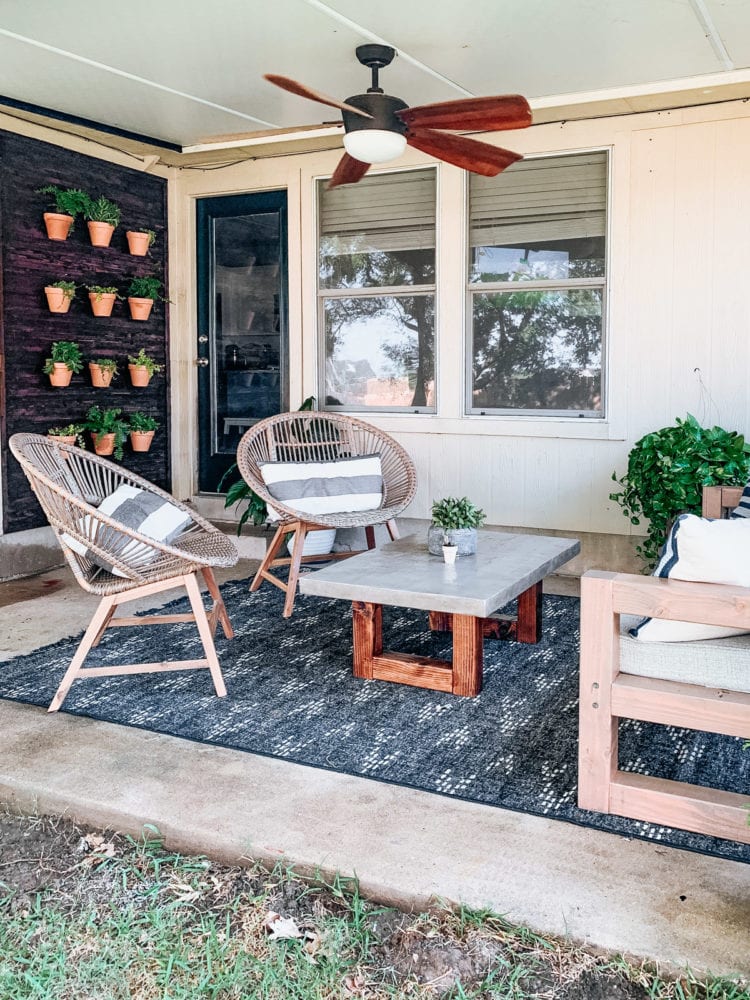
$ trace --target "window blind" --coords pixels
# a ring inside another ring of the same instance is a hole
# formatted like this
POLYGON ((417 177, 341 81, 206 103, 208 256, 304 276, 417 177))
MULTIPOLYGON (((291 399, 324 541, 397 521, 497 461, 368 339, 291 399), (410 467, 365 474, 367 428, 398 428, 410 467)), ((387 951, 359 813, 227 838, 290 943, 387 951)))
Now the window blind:
POLYGON ((607 184, 607 152, 590 153, 522 161, 497 177, 491 178, 470 174, 470 241, 472 246, 502 247, 507 245, 539 243, 565 239, 605 236, 607 184))
POLYGON ((320 196, 320 226, 321 242, 326 243, 332 238, 341 240, 340 252, 355 248, 360 252, 435 248, 436 186, 435 169, 421 170, 368 176, 357 183, 327 190, 323 181, 320 196))

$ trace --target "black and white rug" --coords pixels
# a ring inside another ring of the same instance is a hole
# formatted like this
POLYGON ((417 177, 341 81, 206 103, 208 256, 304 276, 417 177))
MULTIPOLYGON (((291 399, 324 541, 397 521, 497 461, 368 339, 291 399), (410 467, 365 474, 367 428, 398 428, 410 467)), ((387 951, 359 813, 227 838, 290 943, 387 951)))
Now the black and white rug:
MULTIPOLYGON (((545 596, 543 639, 537 646, 486 640, 484 690, 473 700, 402 685, 356 679, 351 674, 351 611, 346 602, 299 596, 292 619, 281 618, 282 593, 269 585, 250 595, 246 582, 233 582, 222 588, 237 637, 216 641, 229 697, 215 698, 208 670, 76 681, 63 706, 67 712, 494 805, 750 862, 750 847, 576 809, 578 670, 578 600, 545 596)), ((742 740, 635 722, 622 723, 620 761, 623 768, 746 793, 750 804, 750 751, 743 751, 742 740)), ((110 630, 86 665, 201 656, 193 623, 110 630)), ((47 706, 78 644, 78 637, 52 645, 0 665, 0 697, 47 706)), ((450 636, 429 631, 426 612, 385 608, 384 644, 402 651, 449 658, 450 636)))

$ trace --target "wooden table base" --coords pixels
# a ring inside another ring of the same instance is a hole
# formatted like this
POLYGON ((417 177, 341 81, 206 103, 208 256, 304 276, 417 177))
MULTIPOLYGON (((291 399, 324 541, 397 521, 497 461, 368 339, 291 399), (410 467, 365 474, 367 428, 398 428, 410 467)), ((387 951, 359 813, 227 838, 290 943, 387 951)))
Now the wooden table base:
MULTIPOLYGON (((500 616, 478 619, 482 624, 482 633, 485 638, 506 639, 526 643, 536 643, 541 639, 542 621, 542 585, 541 581, 518 595, 517 616, 500 616)), ((429 616, 429 627, 435 631, 454 631, 454 614, 430 611, 429 616)))
POLYGON ((362 678, 384 680, 472 697, 480 693, 482 686, 482 619, 465 615, 452 615, 453 647, 453 662, 410 654, 389 651, 383 652, 382 635, 382 605, 353 601, 353 675, 362 678))

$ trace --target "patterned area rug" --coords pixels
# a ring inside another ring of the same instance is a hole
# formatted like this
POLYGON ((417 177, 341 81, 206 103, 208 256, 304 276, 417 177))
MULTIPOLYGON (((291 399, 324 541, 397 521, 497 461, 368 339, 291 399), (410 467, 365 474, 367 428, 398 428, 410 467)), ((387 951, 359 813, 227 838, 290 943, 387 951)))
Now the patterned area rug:
MULTIPOLYGON (((217 641, 229 697, 215 698, 208 670, 76 681, 64 705, 67 712, 292 761, 558 819, 750 863, 750 847, 619 818, 580 811, 576 806, 578 600, 545 596, 543 639, 537 646, 486 640, 483 692, 473 700, 397 684, 355 679, 351 672, 351 612, 346 602, 299 596, 292 619, 281 618, 282 593, 269 585, 250 595, 245 582, 233 582, 222 588, 237 638, 217 641)), ((626 769, 735 790, 750 797, 750 757, 741 740, 628 721, 621 726, 621 765, 626 769)), ((201 656, 193 624, 110 630, 86 664, 201 656)), ((47 706, 79 640, 72 638, 1 665, 0 697, 47 706)), ((450 636, 429 631, 426 612, 384 609, 384 644, 398 650, 449 658, 450 636)))

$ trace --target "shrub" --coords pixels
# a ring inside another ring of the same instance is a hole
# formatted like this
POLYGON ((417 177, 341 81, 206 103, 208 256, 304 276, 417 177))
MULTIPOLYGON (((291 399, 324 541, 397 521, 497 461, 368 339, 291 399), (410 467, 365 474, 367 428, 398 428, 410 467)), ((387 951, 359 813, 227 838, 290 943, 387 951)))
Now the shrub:
POLYGON ((677 515, 686 512, 701 514, 702 487, 712 485, 745 485, 750 467, 750 457, 743 435, 719 427, 703 428, 693 415, 688 414, 685 420, 676 419, 676 424, 647 434, 637 442, 629 454, 627 471, 620 479, 614 471, 611 478, 621 487, 621 492, 609 494, 609 498, 619 504, 632 525, 639 526, 644 516, 649 522, 646 538, 636 549, 650 570, 654 566, 671 523, 677 515))

